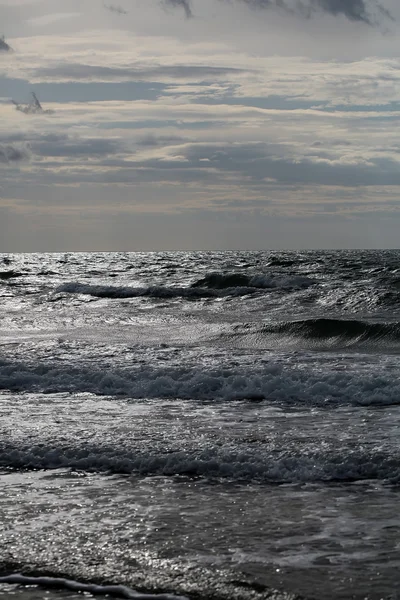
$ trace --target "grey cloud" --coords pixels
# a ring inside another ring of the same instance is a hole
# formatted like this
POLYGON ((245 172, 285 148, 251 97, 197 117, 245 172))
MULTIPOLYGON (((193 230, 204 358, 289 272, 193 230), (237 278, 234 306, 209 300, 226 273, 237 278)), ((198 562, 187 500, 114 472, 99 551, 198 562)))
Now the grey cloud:
POLYGON ((350 20, 357 21, 363 21, 369 23, 370 21, 366 5, 365 0, 312 0, 310 7, 311 8, 321 9, 335 16, 342 14, 350 20))
POLYGON ((28 104, 19 104, 13 100, 12 101, 18 111, 28 115, 33 114, 52 114, 55 112, 51 110, 44 110, 42 106, 35 93, 33 91, 32 94, 33 100, 28 104))
POLYGON ((7 164, 15 162, 19 162, 30 159, 30 152, 27 147, 23 146, 18 146, 11 144, 0 144, 0 164, 7 164))
POLYGON ((74 156, 91 157, 96 158, 100 156, 106 156, 116 154, 124 150, 118 141, 98 138, 86 139, 70 138, 66 135, 64 136, 48 136, 38 141, 32 143, 32 149, 37 155, 49 157, 70 157, 74 156))
POLYGON ((3 145, 18 142, 22 142, 27 141, 27 137, 24 133, 20 132, 15 132, 17 133, 0 133, 0 146, 3 145))
POLYGON ((325 147, 346 146, 351 146, 352 144, 350 141, 346 140, 342 140, 338 139, 340 140, 332 140, 316 141, 310 144, 311 147, 325 147))
MULTIPOLYGON (((310 185, 344 187, 351 189, 364 186, 400 186, 400 173, 398 162, 388 159, 370 159, 369 163, 338 163, 327 160, 322 161, 320 156, 306 156, 301 158, 287 157, 287 147, 264 143, 224 144, 194 144, 182 145, 178 150, 179 156, 144 158, 139 156, 123 159, 123 151, 115 155, 97 156, 96 165, 106 167, 103 172, 82 172, 79 163, 69 165, 67 173, 46 173, 45 178, 46 183, 61 181, 88 182, 125 184, 130 183, 185 183, 246 185, 261 190, 280 189, 284 186, 310 185)), ((47 162, 45 166, 50 167, 52 162, 47 162)), ((39 170, 36 177, 42 177, 39 170)))
POLYGON ((103 4, 104 8, 109 11, 120 15, 126 15, 129 13, 125 9, 120 6, 111 4, 107 5, 108 4, 103 4))
POLYGON ((343 15, 348 19, 352 21, 362 21, 371 25, 375 24, 371 13, 376 12, 382 17, 392 18, 391 14, 376 1, 372 0, 368 3, 367 0, 311 0, 310 8, 320 9, 335 16, 339 15, 343 15))
POLYGON ((184 11, 187 18, 189 18, 193 16, 190 4, 190 0, 165 0, 166 4, 168 4, 174 7, 181 7, 184 11))
POLYGON ((46 67, 35 70, 35 77, 54 78, 65 80, 119 80, 142 81, 156 81, 164 78, 206 80, 210 79, 214 80, 217 77, 225 77, 229 75, 243 73, 242 69, 226 67, 198 66, 188 66, 184 65, 168 66, 159 66, 145 68, 141 67, 124 68, 110 67, 97 65, 75 64, 70 64, 66 63, 55 67, 46 67))
MULTIPOLYGON (((117 139, 110 139, 98 137, 89 138, 74 136, 62 133, 43 133, 36 131, 23 133, 13 133, 5 135, 0 133, 0 149, 12 149, 19 151, 26 150, 27 144, 35 156, 53 158, 66 157, 81 157, 97 159, 109 156, 126 153, 127 149, 124 143, 117 139)), ((9 150, 10 160, 15 160, 13 152, 9 150)), ((4 156, 0 162, 5 162, 4 158, 7 154, 4 150, 4 156)), ((47 166, 50 166, 50 161, 46 161, 47 166)), ((59 162, 53 164, 59 166, 59 162)))
POLYGON ((326 160, 322 161, 323 155, 298 158, 287 157, 287 149, 265 143, 250 143, 246 144, 224 145, 192 144, 179 149, 182 160, 174 158, 167 160, 152 159, 135 163, 138 169, 150 169, 154 171, 154 180, 163 180, 167 171, 169 176, 173 171, 182 173, 187 169, 199 182, 205 177, 225 181, 228 174, 230 181, 267 185, 271 182, 280 185, 316 184, 321 185, 354 187, 384 185, 400 185, 400 173, 397 162, 386 159, 371 159, 368 165, 364 163, 354 164, 337 163, 326 160))
POLYGON ((323 153, 318 157, 304 157, 300 159, 285 157, 285 149, 263 143, 256 144, 220 145, 193 145, 186 148, 185 157, 191 167, 196 166, 200 168, 204 159, 209 159, 206 166, 221 172, 235 173, 237 178, 244 177, 253 181, 261 181, 268 179, 287 184, 310 184, 351 186, 400 185, 400 174, 397 162, 387 159, 371 158, 370 163, 348 164, 317 160, 323 157, 323 153))
POLYGON ((187 139, 179 136, 157 136, 150 134, 145 137, 141 138, 137 143, 138 146, 146 148, 151 148, 171 146, 175 145, 182 144, 188 141, 187 139))
POLYGON ((1 38, 0 36, 0 52, 9 52, 12 50, 11 48, 5 40, 3 35, 1 38))
MULTIPOLYGON (((381 17, 392 18, 389 12, 385 9, 375 0, 301 0, 297 1, 285 0, 235 0, 238 2, 245 4, 251 8, 262 9, 266 9, 275 8, 307 17, 309 17, 316 12, 321 11, 334 16, 342 15, 351 21, 363 22, 370 25, 374 25, 375 21, 373 14, 377 14, 381 17)), ((182 6, 187 14, 192 15, 191 6, 188 0, 164 0, 172 6, 182 6)), ((221 0, 227 2, 232 0, 221 0)))

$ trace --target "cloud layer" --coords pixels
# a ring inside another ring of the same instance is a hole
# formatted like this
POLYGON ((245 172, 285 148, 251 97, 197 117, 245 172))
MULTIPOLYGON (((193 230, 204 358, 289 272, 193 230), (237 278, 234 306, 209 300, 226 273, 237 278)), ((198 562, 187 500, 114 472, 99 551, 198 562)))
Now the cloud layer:
POLYGON ((391 0, 382 7, 372 1, 308 0, 303 1, 201 0, 167 2, 171 9, 160 13, 160 1, 120 0, 119 5, 101 4, 96 0, 71 0, 67 14, 62 0, 1 1, 0 20, 9 24, 8 38, 14 50, 0 55, 0 162, 1 168, 0 249, 60 249, 127 249, 340 246, 398 245, 400 146, 398 139, 400 72, 397 43, 399 7, 391 0), (380 20, 390 22, 394 33, 383 34, 379 27, 369 27, 380 20), (28 102, 33 90, 40 100, 28 102))
MULTIPOLYGON (((371 25, 375 25, 377 21, 377 17, 386 18, 392 18, 389 11, 383 8, 379 3, 371 0, 368 4, 366 0, 306 0, 293 2, 289 0, 235 0, 255 9, 276 9, 300 15, 305 17, 309 17, 316 12, 324 12, 334 16, 342 15, 351 21, 359 21, 371 25)), ((165 0, 170 6, 183 8, 187 17, 193 16, 193 12, 190 0, 165 0)))

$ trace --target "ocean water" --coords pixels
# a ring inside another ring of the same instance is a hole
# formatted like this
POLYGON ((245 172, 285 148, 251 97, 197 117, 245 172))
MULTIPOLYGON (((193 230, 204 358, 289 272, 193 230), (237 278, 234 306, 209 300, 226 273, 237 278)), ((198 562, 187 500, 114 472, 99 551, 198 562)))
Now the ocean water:
POLYGON ((400 599, 400 251, 285 252, 0 254, 0 598, 75 600, 100 594, 133 598, 252 599, 400 599))

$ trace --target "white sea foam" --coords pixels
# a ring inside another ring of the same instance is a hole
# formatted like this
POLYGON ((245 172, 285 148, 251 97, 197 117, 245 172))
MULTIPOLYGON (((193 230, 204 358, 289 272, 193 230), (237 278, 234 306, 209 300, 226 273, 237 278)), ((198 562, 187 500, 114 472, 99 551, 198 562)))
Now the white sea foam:
POLYGON ((69 590, 79 593, 89 593, 93 595, 105 595, 136 600, 188 600, 184 597, 166 593, 152 594, 138 592, 124 585, 105 585, 87 584, 73 580, 68 579, 44 576, 26 576, 16 573, 0 577, 0 584, 12 584, 28 586, 38 586, 46 588, 52 588, 69 590))

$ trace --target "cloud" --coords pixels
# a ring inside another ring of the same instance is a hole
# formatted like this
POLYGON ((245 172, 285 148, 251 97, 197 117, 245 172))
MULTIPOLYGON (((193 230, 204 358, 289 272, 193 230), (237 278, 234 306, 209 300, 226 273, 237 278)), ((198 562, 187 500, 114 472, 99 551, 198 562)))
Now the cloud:
POLYGON ((53 114, 54 112, 52 109, 44 110, 42 106, 35 93, 33 91, 32 94, 33 100, 28 104, 19 104, 13 100, 12 101, 16 108, 16 110, 28 115, 33 114, 53 114))
POLYGON ((173 7, 181 7, 184 11, 187 18, 189 18, 193 16, 190 4, 190 0, 165 0, 167 4, 171 5, 173 7))
POLYGON ((361 21, 371 25, 374 24, 372 16, 372 12, 375 11, 382 16, 391 18, 390 13, 386 10, 377 2, 369 2, 370 9, 368 9, 366 0, 311 0, 310 9, 322 10, 334 16, 343 15, 350 21, 361 21))
MULTIPOLYGON (((236 143, 232 144, 216 143, 188 143, 163 148, 159 153, 136 158, 136 162, 130 161, 125 168, 136 166, 135 178, 142 180, 171 181, 175 178, 177 182, 184 176, 189 180, 199 182, 203 181, 247 183, 247 185, 260 185, 267 188, 271 185, 306 185, 355 187, 389 185, 400 186, 399 161, 392 158, 375 156, 368 159, 361 156, 343 155, 336 158, 323 152, 300 156, 291 155, 290 148, 286 145, 263 143, 236 143)), ((116 173, 107 175, 114 177, 116 173)), ((119 166, 123 168, 122 161, 119 166)))
POLYGON ((64 134, 62 135, 53 134, 53 135, 44 136, 36 141, 32 141, 32 149, 36 155, 46 157, 90 157, 94 159, 98 157, 112 155, 122 151, 123 147, 118 140, 94 138, 81 139, 77 137, 70 137, 64 134))
POLYGON ((50 79, 53 81, 76 81, 80 80, 89 81, 109 81, 113 80, 124 81, 160 81, 165 79, 172 80, 183 79, 201 81, 209 80, 214 81, 215 78, 225 77, 246 72, 242 69, 231 67, 219 67, 204 65, 156 65, 145 67, 141 66, 135 67, 112 67, 96 65, 78 64, 69 63, 65 64, 60 63, 58 66, 38 68, 34 72, 34 77, 40 80, 50 79))
POLYGON ((0 144, 0 164, 8 164, 14 162, 19 162, 28 160, 30 157, 30 153, 29 149, 25 146, 19 146, 12 144, 0 144))
MULTIPOLYGON (((357 21, 372 25, 376 24, 374 14, 378 17, 392 18, 389 12, 374 0, 332 0, 305 0, 301 1, 279 0, 235 0, 238 2, 245 4, 251 8, 260 9, 278 9, 304 16, 309 17, 315 12, 321 11, 334 16, 342 15, 351 21, 357 21)), ((170 5, 174 7, 182 7, 188 17, 193 15, 190 3, 190 0, 164 0, 170 5)))
POLYGON ((173 145, 177 145, 185 143, 189 140, 180 136, 175 135, 165 136, 156 136, 153 134, 148 134, 148 135, 138 140, 137 143, 138 146, 144 148, 155 148, 168 146, 173 145))
POLYGON ((11 51, 11 48, 5 40, 3 35, 3 37, 0 37, 0 52, 5 51, 3 52, 7 52, 11 51))
POLYGON ((122 15, 126 15, 129 13, 125 9, 120 6, 111 4, 107 5, 108 4, 103 4, 104 8, 107 10, 116 14, 122 15))

